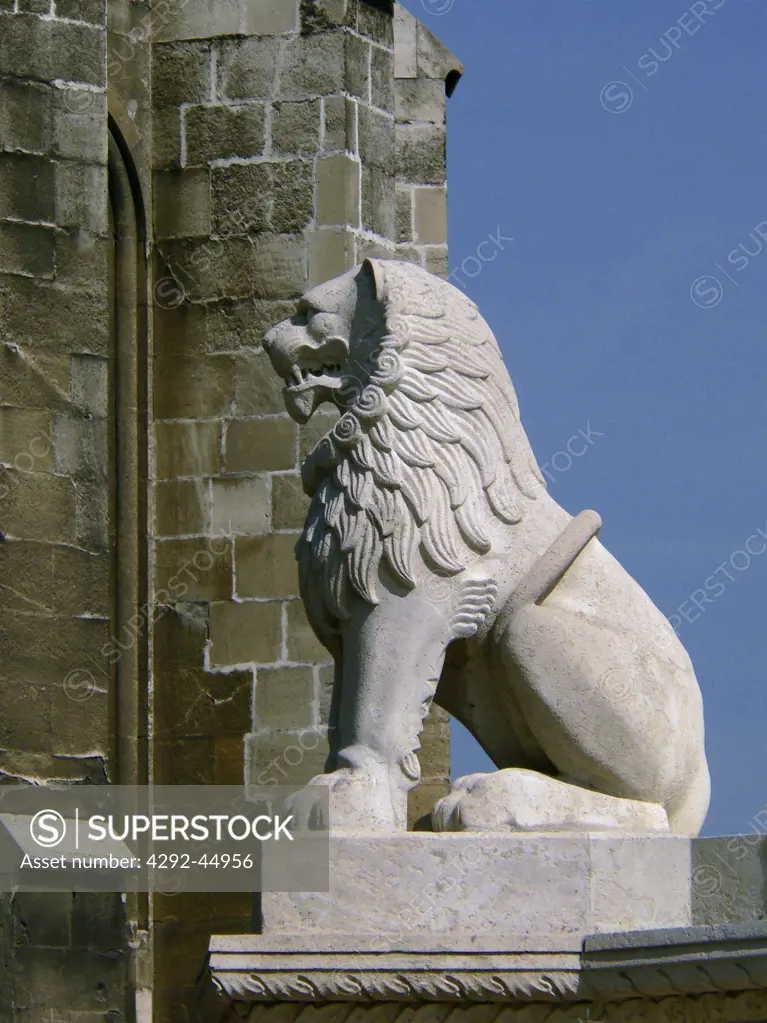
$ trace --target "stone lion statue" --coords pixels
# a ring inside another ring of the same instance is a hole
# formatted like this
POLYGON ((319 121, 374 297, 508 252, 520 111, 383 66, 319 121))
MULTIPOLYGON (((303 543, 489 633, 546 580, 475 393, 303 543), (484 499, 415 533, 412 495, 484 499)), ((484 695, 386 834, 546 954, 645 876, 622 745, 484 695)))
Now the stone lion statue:
POLYGON ((517 399, 496 340, 474 304, 456 288, 407 262, 373 259, 304 295, 294 316, 268 331, 264 344, 274 369, 283 379, 287 412, 303 424, 323 402, 334 401, 343 414, 305 459, 302 483, 312 502, 297 549, 303 600, 314 631, 336 660, 327 773, 314 779, 292 806, 302 820, 317 819, 320 787, 329 790, 333 829, 391 832, 406 829, 407 792, 419 782, 419 732, 433 699, 467 726, 499 769, 459 779, 431 813, 434 830, 574 831, 579 830, 653 831, 697 835, 707 811, 710 785, 703 740, 702 698, 689 658, 662 613, 597 539, 601 522, 594 511, 572 517, 549 496, 520 420, 517 399))

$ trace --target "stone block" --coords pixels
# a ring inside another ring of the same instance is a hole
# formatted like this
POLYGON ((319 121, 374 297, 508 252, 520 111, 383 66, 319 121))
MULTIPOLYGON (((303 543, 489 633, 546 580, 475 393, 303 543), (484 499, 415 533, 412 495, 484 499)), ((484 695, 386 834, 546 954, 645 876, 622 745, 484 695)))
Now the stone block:
POLYGON ((321 725, 327 725, 329 721, 333 690, 335 678, 335 664, 331 665, 324 665, 318 668, 319 696, 319 718, 321 725))
POLYGON ((267 478, 263 476, 251 479, 245 478, 213 480, 211 484, 211 532, 215 535, 223 534, 230 535, 234 533, 263 534, 269 530, 270 520, 270 504, 267 478))
POLYGON ((331 279, 354 267, 356 262, 355 237, 351 230, 343 228, 323 228, 312 232, 309 238, 309 285, 314 286, 331 279))
POLYGON ((285 415, 277 418, 231 421, 227 427, 225 453, 225 469, 226 473, 260 472, 295 468, 297 455, 296 424, 285 415))
POLYGON ((227 601, 232 595, 232 555, 231 542, 220 539, 209 540, 197 539, 160 540, 155 544, 157 602, 168 603, 183 601, 227 601))
POLYGON ((398 122, 426 122, 442 126, 445 122, 446 102, 444 81, 424 78, 398 78, 395 83, 395 113, 398 122))
POLYGON ((371 54, 371 101, 372 105, 390 113, 394 112, 395 106, 394 83, 394 56, 392 51, 373 46, 371 54))
POLYGON ((393 177, 377 168, 362 166, 362 218, 363 228, 387 239, 394 240, 396 228, 396 205, 395 182, 393 177))
MULTIPOLYGON (((62 679, 63 684, 50 686, 52 710, 51 715, 52 749, 57 755, 74 757, 97 754, 107 758, 110 749, 109 730, 109 701, 108 690, 110 679, 108 674, 100 675, 89 667, 84 669, 93 675, 89 688, 74 689, 62 679), (87 713, 83 714, 82 696, 87 692, 87 713)), ((82 660, 80 665, 93 663, 82 660)), ((107 642, 106 631, 102 641, 107 642)))
POLYGON ((287 602, 287 659, 292 662, 301 663, 327 663, 332 661, 332 656, 329 652, 318 640, 307 619, 303 603, 301 600, 287 602))
POLYGON ((297 563, 295 557, 295 544, 297 537, 292 534, 274 534, 265 536, 235 538, 235 556, 237 595, 243 598, 262 598, 293 597, 299 594, 297 563))
POLYGON ((301 477, 297 474, 277 474, 272 476, 271 482, 272 488, 272 525, 274 529, 282 530, 289 529, 302 529, 304 524, 310 501, 303 491, 301 477))
POLYGON ((334 27, 345 26, 357 29, 357 16, 358 0, 300 0, 301 33, 305 35, 325 31, 334 27))
POLYGON ((668 836, 610 838, 597 835, 551 835, 429 834, 405 833, 386 838, 333 837, 330 849, 330 893, 263 894, 262 907, 265 934, 285 933, 293 935, 323 932, 367 934, 470 934, 474 936, 548 935, 565 937, 647 927, 649 919, 664 920, 663 926, 684 926, 690 924, 690 840, 668 836), (627 866, 634 862, 636 873, 627 866))
POLYGON ((53 547, 50 558, 53 578, 52 592, 56 613, 75 616, 86 615, 108 617, 110 613, 111 585, 111 557, 73 547, 58 545, 53 547))
POLYGON ((3 20, 3 31, 0 35, 0 67, 17 77, 48 81, 59 79, 104 86, 106 73, 105 34, 102 30, 86 25, 54 20, 43 20, 33 15, 21 13, 3 20))
POLYGON ((188 165, 206 164, 212 160, 233 157, 248 157, 262 154, 264 147, 264 133, 265 117, 263 103, 251 103, 244 106, 199 106, 187 108, 185 114, 186 161, 188 165))
POLYGON ((282 639, 281 624, 281 604, 277 602, 251 601, 240 603, 228 602, 212 603, 210 611, 210 661, 213 666, 224 666, 249 663, 270 663, 280 660, 282 639))
POLYGON ((34 947, 65 948, 69 947, 71 939, 71 920, 74 895, 70 892, 16 892, 13 902, 14 930, 18 933, 19 943, 34 947))
POLYGON ((304 101, 288 101, 274 104, 272 126, 272 144, 274 152, 283 155, 311 155, 318 151, 320 143, 320 99, 304 101))
POLYGON ((202 103, 210 99, 211 83, 211 44, 207 41, 196 41, 156 44, 152 49, 152 102, 154 107, 177 106, 183 103, 202 103))
POLYGON ((342 33, 333 31, 314 35, 295 37, 288 40, 285 47, 280 82, 280 99, 304 99, 314 96, 338 93, 345 87, 344 39, 342 33))
POLYGON ((0 608, 11 611, 53 612, 55 600, 53 577, 53 556, 55 548, 46 543, 6 540, 0 546, 0 576, 3 580, 3 586, 0 590, 0 608))
POLYGON ((106 239, 87 231, 72 228, 55 233, 55 281, 59 284, 86 290, 98 295, 103 302, 107 303, 109 244, 106 239))
MULTIPOLYGON (((69 375, 69 358, 66 354, 38 352, 32 364, 16 350, 3 344, 0 348, 0 404, 31 408, 68 408, 70 404, 66 392, 69 375)), ((6 331, 7 325, 2 314, 3 293, 0 287, 0 323, 6 331)))
POLYGON ((0 219, 9 218, 20 220, 52 222, 55 214, 54 193, 54 164, 45 158, 20 153, 0 152, 0 219))
POLYGON ((295 301, 285 301, 245 299, 234 301, 225 300, 215 303, 210 303, 206 306, 207 318, 206 331, 207 351, 212 352, 232 352, 260 347, 265 333, 270 327, 293 314, 295 307, 295 301))
POLYGON ((401 5, 395 4, 393 24, 395 64, 395 79, 415 79, 418 74, 417 49, 417 30, 418 22, 414 16, 401 5))
POLYGON ((53 428, 52 433, 53 445, 54 467, 57 474, 69 476, 77 480, 105 480, 108 474, 107 455, 108 440, 106 419, 100 418, 85 418, 56 414, 53 418, 53 428))
POLYGON ((270 164, 240 165, 214 169, 213 184, 214 223, 218 234, 273 230, 280 232, 300 231, 310 220, 313 212, 312 195, 312 165, 307 161, 295 160, 270 164))
POLYGON ((245 5, 245 33, 252 35, 275 35, 298 30, 298 5, 292 0, 260 0, 257 4, 249 3, 245 5))
POLYGON ((159 357, 155 361, 155 387, 154 402, 155 416, 159 419, 186 418, 206 418, 226 414, 229 410, 233 395, 233 363, 231 357, 224 355, 215 355, 206 357, 170 358, 159 357))
POLYGON ((211 233, 211 182, 210 173, 207 169, 173 170, 156 171, 153 176, 153 212, 156 237, 160 239, 189 236, 204 236, 211 233))
POLYGON ((43 152, 50 148, 53 136, 52 125, 53 91, 50 87, 31 82, 24 82, 10 77, 0 80, 0 135, 6 148, 24 150, 28 152, 43 152))
POLYGON ((415 241, 420 244, 437 245, 445 245, 447 241, 447 195, 444 187, 428 188, 420 187, 413 190, 414 210, 415 241))
POLYGON ((207 532, 209 517, 207 483, 197 480, 161 482, 155 485, 155 535, 162 537, 189 535, 200 535, 207 532))
POLYGON ((76 540, 75 505, 76 492, 73 481, 62 477, 6 470, 0 474, 0 531, 8 537, 55 542, 72 543, 76 540))
POLYGON ((219 472, 221 467, 221 444, 222 424, 218 422, 155 422, 155 469, 158 479, 170 479, 176 477, 213 475, 219 472))
POLYGON ((0 462, 21 472, 51 472, 53 467, 51 415, 46 412, 8 407, 0 408, 0 462))
MULTIPOLYGON (((52 742, 51 699, 49 687, 24 681, 25 677, 39 677, 41 672, 32 656, 22 660, 15 647, 13 634, 0 640, 0 645, 9 661, 3 665, 4 677, 0 686, 0 743, 2 747, 30 753, 52 752, 52 742)), ((59 624, 55 619, 36 617, 32 619, 40 629, 59 624)), ((14 618, 3 613, 0 617, 3 629, 12 629, 14 618)))
POLYGON ((71 909, 71 935, 72 947, 86 949, 118 949, 121 945, 125 929, 127 925, 124 906, 121 895, 116 893, 102 893, 78 892, 73 895, 71 909))
POLYGON ((344 155, 334 155, 317 160, 316 183, 316 223, 322 226, 347 226, 355 228, 360 226, 360 163, 350 156, 344 155))
POLYGON ((401 178, 416 183, 442 185, 445 179, 446 169, 446 141, 445 130, 441 125, 419 124, 398 124, 396 130, 397 156, 397 173, 401 178))
POLYGON ((209 628, 209 605, 181 602, 172 606, 162 593, 162 602, 155 605, 153 620, 153 666, 155 671, 165 671, 170 672, 178 668, 186 668, 198 671, 204 667, 204 654, 209 628))
POLYGON ((187 39, 198 39, 239 34, 241 30, 241 12, 238 0, 217 0, 215 7, 211 6, 209 0, 167 0, 163 7, 162 17, 157 19, 154 37, 156 42, 173 41, 187 39))
POLYGON ((363 1, 359 6, 358 31, 385 47, 392 48, 394 43, 393 32, 393 19, 391 11, 382 9, 380 5, 376 6, 363 1))
POLYGON ((347 92, 366 103, 370 102, 370 80, 371 46, 367 41, 355 35, 345 34, 345 88, 347 92))
POLYGON ((412 189, 406 186, 396 189, 396 219, 397 227, 396 240, 400 243, 409 243, 413 241, 414 232, 413 215, 413 196, 412 189))
POLYGON ((56 166, 56 222, 59 227, 70 227, 92 232, 98 235, 106 235, 108 228, 108 216, 107 201, 108 195, 106 166, 101 164, 83 164, 67 161, 60 161, 56 166))
POLYGON ((0 221, 0 273, 21 274, 34 277, 52 279, 54 270, 54 234, 50 227, 7 221, 0 221))
MULTIPOLYGON (((395 129, 394 118, 390 115, 363 105, 359 105, 358 112, 359 153, 364 165, 378 168, 392 176, 395 171, 395 129)), ((397 170, 398 176, 409 177, 398 165, 397 170)))
POLYGON ((324 730, 319 728, 312 728, 305 731, 282 731, 270 730, 246 735, 246 784, 257 785, 301 786, 314 776, 323 773, 329 750, 324 730))
MULTIPOLYGON (((239 733, 236 737, 214 737, 214 785, 242 785, 244 781, 244 746, 242 737, 239 733)), ((252 916, 243 922, 243 926, 251 926, 252 916)), ((249 909, 251 899, 248 899, 249 909)))
POLYGON ((322 143, 323 152, 339 151, 357 153, 357 102, 345 96, 329 96, 322 99, 324 114, 324 131, 322 143))
POLYGON ((103 29, 106 28, 106 5, 105 0, 56 0, 56 16, 64 18, 87 22, 103 29))
POLYGON ((449 272, 448 261, 448 251, 447 246, 429 246, 425 251, 424 267, 428 272, 440 277, 447 278, 449 272))
POLYGON ((79 479, 76 485, 76 537, 79 545, 92 551, 105 551, 109 549, 110 541, 109 494, 103 480, 79 479))
POLYGON ((158 169, 181 166, 181 145, 182 127, 181 120, 182 114, 180 108, 172 107, 163 109, 156 109, 153 113, 152 148, 152 167, 158 169))
POLYGON ((356 255, 356 262, 359 263, 368 258, 392 259, 397 258, 406 259, 396 251, 394 244, 385 239, 378 239, 374 237, 369 237, 363 236, 357 240, 356 255))
MULTIPOLYGON (((61 363, 49 358, 53 355, 68 355, 77 353, 107 356, 109 349, 108 308, 99 296, 22 277, 0 278, 0 327, 6 339, 26 347, 28 355, 32 353, 39 364, 37 377, 46 377, 54 387, 64 385, 65 391, 68 383, 68 371, 61 381, 61 363), (78 330, 74 336, 70 325, 74 322, 78 324, 78 330), (42 353, 47 347, 49 355, 41 363, 42 353), (44 366, 50 368, 50 375, 42 371, 44 366)), ((50 401, 44 401, 43 406, 51 407, 50 401)))
MULTIPOLYGON (((108 624, 106 620, 84 618, 55 618, 48 615, 4 611, 0 631, 0 659, 5 677, 17 681, 31 681, 62 686, 69 675, 87 670, 94 678, 93 691, 86 694, 90 700, 102 686, 101 669, 103 664, 104 681, 109 679, 108 663, 101 658, 100 651, 109 638, 108 624)), ((82 718, 82 695, 70 686, 69 695, 62 689, 61 694, 70 706, 78 707, 82 718)), ((94 709, 94 721, 99 716, 94 709)))
POLYGON ((420 784, 408 793, 408 825, 411 830, 431 832, 431 812, 436 803, 448 793, 449 785, 445 783, 425 782, 420 784))
POLYGON ((243 723, 249 721, 252 703, 253 679, 251 670, 220 673, 176 668, 172 671, 156 673, 155 679, 158 696, 155 700, 155 733, 158 739, 169 739, 173 737, 200 736, 242 735, 243 723))
POLYGON ((66 92, 69 102, 76 109, 69 109, 66 105, 57 109, 54 114, 54 151, 57 156, 85 163, 105 164, 107 160, 108 136, 105 126, 107 114, 107 99, 105 93, 75 92, 70 91, 66 92), (80 109, 73 101, 74 96, 87 98, 86 109, 80 109))
POLYGON ((311 668, 278 668, 274 669, 258 668, 257 673, 255 697, 254 724, 255 729, 276 728, 304 728, 314 724, 314 682, 311 668))
POLYGON ((235 357, 235 410, 237 415, 242 416, 278 414, 284 412, 283 381, 272 369, 270 362, 262 350, 258 349, 239 352, 235 357))
POLYGON ((221 48, 217 65, 217 76, 216 93, 218 97, 234 100, 247 99, 266 99, 272 96, 277 67, 279 47, 275 40, 267 38, 242 38, 224 43, 221 48))

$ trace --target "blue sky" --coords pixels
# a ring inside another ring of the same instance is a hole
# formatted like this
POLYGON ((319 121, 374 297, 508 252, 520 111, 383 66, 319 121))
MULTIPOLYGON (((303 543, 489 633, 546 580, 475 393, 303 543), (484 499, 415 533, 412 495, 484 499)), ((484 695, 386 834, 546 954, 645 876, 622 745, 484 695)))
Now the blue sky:
MULTIPOLYGON (((448 106, 450 262, 496 332, 517 389, 526 428, 539 461, 549 465, 551 494, 572 513, 594 507, 605 520, 601 538, 676 625, 695 665, 704 696, 713 799, 704 834, 744 833, 767 800, 767 553, 767 448, 767 126, 764 40, 767 36, 767 5, 737 0, 442 0, 405 0, 405 4, 465 63, 465 74, 448 106), (513 238, 491 263, 477 260, 477 246, 498 231, 513 238), (590 428, 593 441, 577 459, 567 455, 567 441, 590 428)), ((453 775, 487 768, 482 751, 456 727, 453 746, 453 775)))

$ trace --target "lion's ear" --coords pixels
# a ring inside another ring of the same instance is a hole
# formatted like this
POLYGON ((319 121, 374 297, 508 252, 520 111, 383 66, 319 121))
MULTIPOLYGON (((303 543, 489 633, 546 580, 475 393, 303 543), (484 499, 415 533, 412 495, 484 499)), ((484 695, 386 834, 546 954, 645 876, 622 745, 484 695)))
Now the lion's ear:
POLYGON ((383 267, 380 261, 371 258, 367 258, 362 262, 361 273, 368 278, 372 288, 374 296, 378 301, 383 301, 385 290, 385 280, 383 267))

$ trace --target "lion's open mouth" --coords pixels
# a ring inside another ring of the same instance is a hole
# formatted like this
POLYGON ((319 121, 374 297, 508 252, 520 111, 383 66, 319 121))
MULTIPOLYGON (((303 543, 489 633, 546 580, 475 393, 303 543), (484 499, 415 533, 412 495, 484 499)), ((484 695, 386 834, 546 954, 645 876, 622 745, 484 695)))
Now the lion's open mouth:
POLYGON ((317 367, 301 366, 295 364, 285 379, 286 389, 291 392, 295 392, 318 386, 330 387, 334 389, 341 383, 343 368, 340 364, 324 364, 317 367))

